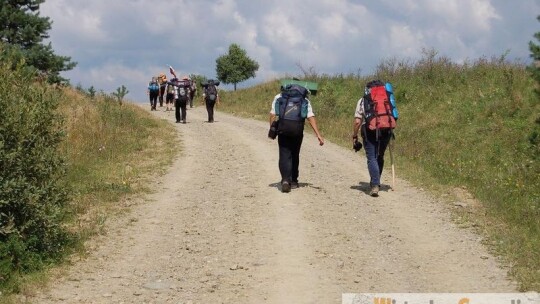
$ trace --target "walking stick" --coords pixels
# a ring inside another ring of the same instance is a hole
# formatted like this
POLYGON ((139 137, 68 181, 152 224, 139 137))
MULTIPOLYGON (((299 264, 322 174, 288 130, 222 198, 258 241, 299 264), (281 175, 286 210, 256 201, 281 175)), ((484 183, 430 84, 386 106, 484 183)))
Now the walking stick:
POLYGON ((389 148, 391 162, 392 180, 391 188, 393 192, 395 189, 395 169, 394 164, 393 151, 392 146, 393 148, 392 139, 390 139, 389 148))

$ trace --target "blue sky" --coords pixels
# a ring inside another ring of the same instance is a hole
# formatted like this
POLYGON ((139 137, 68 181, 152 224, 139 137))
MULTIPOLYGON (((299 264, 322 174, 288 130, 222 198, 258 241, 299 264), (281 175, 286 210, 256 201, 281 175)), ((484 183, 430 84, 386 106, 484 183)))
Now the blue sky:
POLYGON ((161 1, 137 0, 47 0, 40 7, 40 15, 50 17, 53 22, 49 40, 57 54, 70 57, 79 64, 76 68, 63 74, 74 85, 91 86, 109 93, 124 84, 130 92, 126 98, 139 102, 147 102, 146 87, 151 77, 164 71, 169 77, 167 65, 172 65, 179 75, 198 74, 215 79, 215 59, 227 53, 230 43, 238 43, 260 66, 255 78, 237 85, 241 88, 287 75, 302 75, 302 68, 326 74, 355 73, 370 74, 378 63, 387 58, 416 59, 420 57, 423 49, 433 49, 458 63, 483 57, 499 57, 508 51, 507 59, 530 63, 528 43, 534 40, 534 33, 540 31, 540 23, 536 18, 540 13, 540 0, 277 0, 177 0, 161 1))

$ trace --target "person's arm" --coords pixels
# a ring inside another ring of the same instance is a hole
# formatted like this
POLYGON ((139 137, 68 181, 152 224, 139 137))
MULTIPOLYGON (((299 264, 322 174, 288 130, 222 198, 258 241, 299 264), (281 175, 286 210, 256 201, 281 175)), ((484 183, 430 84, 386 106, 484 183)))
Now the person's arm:
POLYGON ((314 132, 317 137, 320 146, 324 145, 324 140, 319 131, 317 125, 316 120, 314 116, 310 116, 312 117, 308 117, 307 119, 314 132))
POLYGON ((357 103, 357 105, 355 111, 353 123, 353 130, 352 139, 353 143, 358 140, 360 129, 362 125, 363 121, 363 117, 364 113, 363 108, 363 98, 361 98, 357 103))
POLYGON ((356 117, 355 116, 353 123, 353 132, 352 139, 353 143, 358 140, 358 139, 360 128, 362 125, 362 118, 356 117))
POLYGON ((276 115, 272 113, 270 113, 269 116, 269 120, 270 128, 275 119, 276 115))

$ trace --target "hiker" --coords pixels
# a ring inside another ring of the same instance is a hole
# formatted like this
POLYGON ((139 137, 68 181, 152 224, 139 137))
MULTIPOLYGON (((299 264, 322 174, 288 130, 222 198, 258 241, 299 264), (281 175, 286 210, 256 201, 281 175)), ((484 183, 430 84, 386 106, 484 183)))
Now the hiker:
POLYGON ((176 123, 180 123, 186 124, 186 108, 189 97, 188 93, 189 85, 190 85, 187 76, 184 76, 182 80, 177 80, 173 82, 167 82, 175 87, 175 113, 176 123))
POLYGON ((176 78, 172 78, 170 82, 166 82, 166 87, 165 91, 166 91, 165 99, 166 107, 166 111, 172 111, 174 106, 176 87, 176 86, 169 83, 175 83, 179 80, 176 78))
POLYGON ((152 79, 149 83, 147 90, 147 93, 149 96, 150 103, 151 107, 151 111, 155 111, 156 109, 157 100, 159 93, 159 85, 156 77, 152 77, 152 79))
POLYGON ((205 103, 208 115, 208 122, 213 124, 214 120, 214 108, 216 104, 219 105, 220 103, 220 98, 217 89, 217 85, 218 87, 221 82, 211 79, 207 82, 202 84, 204 90, 203 95, 203 99, 205 103))
POLYGON ((282 88, 281 93, 275 96, 271 107, 269 120, 271 128, 277 123, 277 132, 279 151, 279 168, 281 176, 281 191, 286 193, 299 187, 298 181, 299 173, 299 156, 303 138, 303 133, 305 121, 307 119, 317 138, 320 146, 324 145, 324 140, 319 131, 317 125, 310 101, 306 98, 309 90, 299 85, 293 84, 282 88))
POLYGON ((192 79, 190 79, 190 84, 191 82, 190 89, 190 108, 193 108, 193 101, 194 101, 197 89, 196 81, 192 79))
POLYGON ((384 155, 387 147, 393 135, 393 130, 396 125, 396 119, 393 113, 397 113, 397 108, 394 112, 394 106, 390 101, 390 93, 387 89, 385 83, 379 80, 372 80, 365 85, 365 94, 357 103, 354 116, 352 142, 353 140, 353 147, 361 147, 358 143, 358 136, 361 136, 367 159, 367 165, 370 177, 370 189, 369 196, 378 197, 381 183, 381 177, 384 165, 384 155))
POLYGON ((158 77, 158 84, 160 85, 159 94, 159 99, 160 107, 163 107, 163 102, 165 91, 167 84, 167 78, 165 74, 164 73, 160 73, 158 77))

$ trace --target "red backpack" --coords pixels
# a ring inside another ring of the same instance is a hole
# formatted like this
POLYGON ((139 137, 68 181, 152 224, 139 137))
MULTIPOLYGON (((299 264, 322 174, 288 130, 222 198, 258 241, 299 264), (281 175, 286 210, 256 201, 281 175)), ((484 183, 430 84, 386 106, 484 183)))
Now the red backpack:
POLYGON ((364 97, 364 105, 366 124, 369 130, 394 129, 396 126, 396 121, 393 115, 393 106, 390 101, 390 93, 387 91, 384 83, 380 81, 372 81, 367 84, 364 97))

